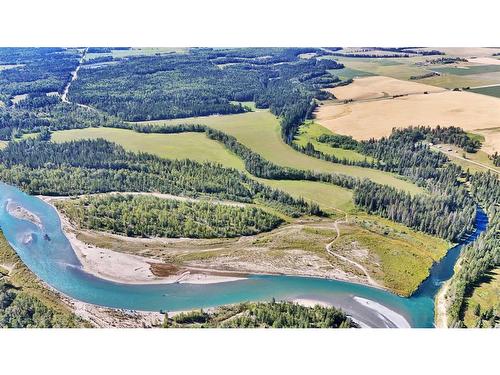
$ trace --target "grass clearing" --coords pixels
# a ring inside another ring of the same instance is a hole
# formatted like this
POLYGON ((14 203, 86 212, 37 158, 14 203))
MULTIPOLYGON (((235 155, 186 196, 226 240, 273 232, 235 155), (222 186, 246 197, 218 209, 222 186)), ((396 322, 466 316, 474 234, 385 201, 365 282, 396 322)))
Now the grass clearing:
POLYGON ((0 140, 0 150, 5 148, 6 146, 7 148, 8 142, 8 141, 0 140))
POLYGON ((355 210, 354 204, 352 199, 353 195, 352 191, 330 184, 318 182, 306 181, 282 180, 272 180, 257 178, 258 181, 271 187, 284 191, 297 198, 302 197, 307 201, 311 201, 320 205, 321 209, 329 213, 333 213, 333 211, 338 210, 346 211, 350 212, 355 210))
POLYGON ((232 115, 199 117, 169 120, 148 121, 139 123, 157 124, 161 125, 191 123, 204 124, 234 136, 242 143, 268 160, 282 166, 328 173, 335 172, 362 178, 366 177, 378 183, 385 184, 414 193, 419 193, 424 191, 412 183, 403 180, 392 174, 372 169, 331 163, 311 157, 294 150, 282 141, 280 133, 280 127, 278 119, 268 111, 258 111, 232 115))
MULTIPOLYGON (((130 130, 110 128, 87 128, 83 129, 64 130, 52 132, 52 142, 66 142, 75 140, 103 138, 121 145, 127 150, 135 152, 148 152, 165 158, 182 159, 186 158, 202 162, 207 161, 218 162, 227 167, 235 168, 241 171, 245 171, 244 164, 240 158, 229 151, 218 142, 210 140, 202 133, 158 134, 149 134, 137 133, 130 130)), ((319 204, 322 209, 331 213, 335 208, 344 210, 353 208, 351 192, 331 184, 319 183, 308 181, 279 181, 256 178, 248 174, 251 177, 268 186, 284 191, 295 197, 302 197, 307 200, 319 204)), ((34 134, 27 134, 26 136, 34 136, 34 134)))
POLYGON ((371 161, 372 159, 353 150, 348 150, 332 147, 327 144, 323 143, 317 141, 317 138, 323 134, 333 134, 331 131, 317 123, 308 120, 306 123, 300 126, 295 142, 296 143, 301 146, 305 146, 309 142, 313 145, 315 149, 326 154, 335 156, 339 158, 344 158, 349 160, 360 161, 366 160, 371 161))
POLYGON ((255 111, 257 110, 255 102, 251 101, 230 101, 230 103, 236 105, 240 104, 244 107, 248 107, 251 111, 255 111))
POLYGON ((478 317, 473 313, 478 303, 482 312, 483 312, 491 308, 495 309, 497 312, 500 311, 500 267, 489 272, 478 285, 474 289, 472 294, 466 301, 466 307, 464 315, 464 322, 466 326, 470 328, 475 327, 478 317))
POLYGON ((84 139, 93 139, 102 138, 120 144, 127 150, 135 152, 146 152, 170 159, 192 159, 200 162, 207 161, 217 162, 227 167, 244 170, 244 165, 240 158, 229 151, 222 145, 214 141, 207 138, 204 133, 157 134, 150 134, 138 133, 131 130, 111 128, 86 128, 84 129, 77 129, 57 131, 52 133, 52 141, 57 142, 65 142, 84 139))
POLYGON ((333 245, 333 250, 351 258, 364 265, 375 278, 383 283, 383 285, 401 295, 407 296, 416 290, 418 286, 429 274, 429 270, 433 263, 443 257, 450 245, 445 241, 410 229, 400 224, 394 223, 388 220, 369 215, 362 215, 355 218, 353 223, 342 225, 340 239, 333 245), (342 251, 343 247, 357 250, 352 253, 342 251), (366 250, 373 256, 371 258, 366 254, 366 250))

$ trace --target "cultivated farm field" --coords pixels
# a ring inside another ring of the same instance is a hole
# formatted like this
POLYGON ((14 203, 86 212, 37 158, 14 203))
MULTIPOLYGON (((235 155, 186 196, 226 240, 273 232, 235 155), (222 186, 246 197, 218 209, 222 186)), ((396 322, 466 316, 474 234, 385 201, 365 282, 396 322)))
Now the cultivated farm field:
MULTIPOLYGON (((327 128, 336 133, 350 135, 359 140, 389 136, 393 127, 404 127, 424 125, 434 127, 438 125, 443 126, 458 126, 467 131, 475 132, 479 129, 490 129, 500 127, 500 99, 467 92, 457 92, 447 91, 425 95, 414 95, 368 102, 320 106, 316 114, 316 121, 327 128)), ((499 133, 495 131, 482 130, 478 132, 485 136, 484 151, 491 152, 497 149, 499 133)))
POLYGON ((330 92, 339 100, 352 100, 375 99, 399 95, 416 94, 422 94, 425 92, 431 93, 444 91, 445 90, 437 87, 409 81, 405 81, 383 76, 373 76, 354 79, 353 83, 345 86, 341 86, 327 90, 330 92))

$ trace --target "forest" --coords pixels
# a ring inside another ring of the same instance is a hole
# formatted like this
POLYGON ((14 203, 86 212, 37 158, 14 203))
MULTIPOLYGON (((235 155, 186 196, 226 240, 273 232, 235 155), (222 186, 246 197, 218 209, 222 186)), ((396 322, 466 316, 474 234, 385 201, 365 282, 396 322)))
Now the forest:
POLYGON ((71 75, 71 72, 77 67, 79 60, 81 54, 76 50, 59 48, 0 48, 0 65, 13 65, 13 68, 0 70, 0 100, 9 104, 12 96, 21 94, 57 92, 62 93, 65 86, 71 75))
POLYGON ((105 196, 93 196, 56 202, 56 207, 62 211, 74 223, 81 228, 105 231, 136 237, 160 237, 177 238, 181 237, 196 238, 219 238, 252 235, 273 229, 283 222, 280 218, 255 207, 245 207, 201 201, 197 202, 168 199, 144 195, 122 195, 114 194, 105 196))
POLYGON ((237 50, 218 50, 201 48, 191 50, 189 55, 169 55, 129 58, 116 64, 80 70, 79 79, 71 86, 70 100, 100 109, 128 121, 164 119, 219 114, 241 113, 247 109, 230 101, 255 101, 257 108, 268 108, 276 115, 281 117, 283 139, 289 143, 301 122, 312 114, 315 105, 313 99, 327 99, 332 95, 320 90, 341 81, 328 70, 344 68, 334 60, 300 59, 298 55, 308 52, 325 53, 318 49, 285 48, 237 50))
POLYGON ((98 111, 91 110, 71 103, 63 103, 58 96, 48 96, 44 94, 29 94, 26 98, 21 100, 13 107, 0 107, 0 140, 8 140, 19 138, 24 134, 40 132, 44 128, 48 128, 52 131, 79 128, 103 126, 116 127, 121 127, 122 121, 111 115, 98 111))
POLYGON ((0 151, 0 180, 17 186, 31 194, 56 195, 76 195, 114 191, 135 192, 155 192, 194 197, 209 195, 218 198, 250 203, 254 199, 258 199, 292 216, 299 216, 318 212, 319 208, 282 192, 265 186, 253 180, 236 170, 223 167, 213 163, 200 163, 189 160, 171 160, 144 153, 138 154, 126 151, 120 146, 102 139, 77 141, 58 144, 37 139, 28 139, 17 142, 10 142, 6 148, 0 151))
MULTIPOLYGON (((468 176, 468 182, 472 194, 486 211, 489 221, 487 230, 482 233, 477 240, 466 246, 464 248, 460 257, 460 266, 455 273, 451 280, 447 295, 450 302, 449 311, 448 309, 449 318, 448 325, 455 327, 463 327, 463 314, 465 305, 465 299, 471 292, 474 287, 488 271, 500 265, 500 182, 496 176, 489 172, 484 173, 478 173, 468 176)), ((500 318, 500 311, 495 311, 490 319, 494 320, 500 318)))
POLYGON ((77 326, 76 322, 64 318, 37 298, 25 293, 2 279, 0 273, 0 328, 68 328, 77 326))
POLYGON ((203 310, 181 313, 171 317, 166 314, 163 325, 164 328, 185 328, 189 327, 208 328, 358 328, 356 324, 341 311, 333 307, 325 307, 317 305, 313 307, 307 307, 284 301, 278 302, 273 299, 271 302, 244 303, 219 307, 212 312, 207 312, 203 310))

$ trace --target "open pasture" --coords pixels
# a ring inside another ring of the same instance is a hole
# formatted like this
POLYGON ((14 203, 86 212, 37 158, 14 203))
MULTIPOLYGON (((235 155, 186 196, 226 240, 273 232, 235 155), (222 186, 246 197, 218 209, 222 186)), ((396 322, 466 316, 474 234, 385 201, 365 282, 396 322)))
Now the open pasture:
POLYGON ((77 129, 57 131, 52 134, 52 140, 55 142, 64 142, 83 139, 93 139, 102 138, 120 144, 127 150, 135 152, 146 152, 170 159, 192 159, 200 162, 207 161, 217 162, 227 167, 235 168, 240 170, 244 170, 243 161, 219 143, 209 139, 202 133, 160 134, 148 134, 138 133, 130 130, 110 128, 87 128, 83 129, 77 129))
POLYGON ((471 89, 469 90, 472 92, 480 94, 487 95, 495 97, 500 98, 500 84, 495 86, 482 87, 471 89))
POLYGON ((181 119, 152 121, 139 123, 160 124, 171 124, 192 123, 203 124, 214 128, 236 137, 240 142, 270 161, 282 166, 328 173, 340 173, 361 178, 366 177, 378 183, 385 184, 414 193, 423 192, 420 188, 409 182, 403 180, 390 173, 372 169, 331 163, 311 157, 296 151, 283 142, 280 133, 280 127, 278 119, 268 111, 259 111, 233 115, 197 117, 181 119))
POLYGON ((324 134, 333 134, 331 131, 317 123, 309 121, 299 127, 298 135, 296 136, 295 143, 301 146, 305 146, 309 143, 313 144, 315 149, 328 155, 332 155, 342 159, 343 158, 350 160, 361 161, 366 160, 371 161, 372 158, 361 154, 353 150, 348 150, 340 148, 334 148, 327 144, 323 143, 317 141, 317 138, 324 134))

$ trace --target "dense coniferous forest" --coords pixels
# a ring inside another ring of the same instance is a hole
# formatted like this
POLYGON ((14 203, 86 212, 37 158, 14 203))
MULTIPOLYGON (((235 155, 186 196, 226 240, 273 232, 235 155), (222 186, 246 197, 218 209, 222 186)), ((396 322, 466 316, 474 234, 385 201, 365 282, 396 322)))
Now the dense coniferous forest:
POLYGON ((202 310, 178 314, 171 318, 165 316, 163 328, 201 327, 210 328, 354 328, 359 327, 342 312, 334 307, 323 307, 318 305, 314 307, 306 307, 290 302, 277 302, 273 301, 269 303, 243 303, 235 305, 218 307, 215 311, 209 313, 202 310))
POLYGON ((475 205, 465 192, 451 190, 451 194, 442 195, 437 192, 431 195, 420 195, 412 196, 406 192, 400 191, 388 186, 376 184, 369 181, 364 181, 355 188, 354 201, 356 205, 370 213, 376 214, 394 221, 402 223, 411 228, 456 242, 472 231, 474 226, 475 205))
POLYGON ((181 237, 202 238, 232 237, 255 234, 273 229, 282 223, 281 219, 260 209, 252 207, 238 207, 233 205, 203 202, 182 201, 143 195, 109 195, 85 197, 75 200, 58 201, 55 205, 75 223, 82 228, 106 231, 131 236, 148 237, 153 236, 175 238, 181 237))
POLYGON ((298 126, 311 115, 315 105, 313 98, 326 99, 332 95, 320 89, 339 83, 339 78, 330 74, 328 70, 344 68, 333 60, 299 59, 300 54, 310 52, 325 54, 319 49, 302 48, 232 50, 203 48, 191 50, 189 55, 169 55, 129 58, 116 64, 99 66, 91 69, 83 69, 71 88, 70 99, 75 102, 90 105, 129 121, 177 118, 215 114, 226 114, 244 112, 245 108, 230 101, 255 101, 258 108, 270 108, 271 112, 281 117, 283 139, 290 143, 298 126))
MULTIPOLYGON (((468 177, 468 181, 471 193, 484 208, 485 208, 489 221, 487 230, 481 234, 477 240, 468 245, 464 248, 459 260, 460 264, 452 279, 448 290, 447 297, 450 301, 448 322, 450 326, 463 327, 462 316, 464 308, 465 298, 486 273, 493 268, 500 266, 500 180, 493 174, 488 172, 486 173, 478 173, 468 177)), ((500 318, 500 311, 495 311, 496 316, 500 318)))
POLYGON ((123 122, 115 117, 102 112, 89 109, 73 104, 60 102, 59 96, 34 95, 30 94, 26 99, 21 100, 18 104, 13 107, 5 108, 0 107, 0 140, 9 140, 17 138, 27 133, 40 132, 42 128, 49 128, 53 131, 60 130, 79 128, 103 126, 114 127, 120 127, 123 122))
POLYGON ((150 154, 126 152, 122 147, 104 140, 87 140, 57 144, 36 139, 30 139, 17 142, 10 142, 6 148, 0 151, 0 178, 4 181, 15 185, 32 194, 59 195, 75 195, 115 191, 146 192, 157 192, 188 196, 212 195, 219 198, 251 203, 254 198, 260 200, 292 216, 319 213, 319 208, 300 199, 295 199, 285 193, 265 186, 252 180, 236 170, 225 168, 217 164, 209 163, 200 163, 189 160, 174 160, 164 159, 150 154))
POLYGON ((0 100, 8 102, 12 96, 21 94, 34 93, 62 92, 66 84, 70 78, 71 72, 77 67, 81 54, 79 51, 60 48, 0 48, 0 65, 12 65, 12 68, 0 70, 0 100))

